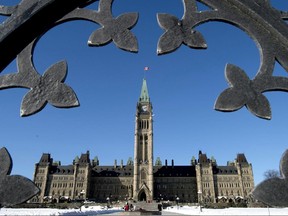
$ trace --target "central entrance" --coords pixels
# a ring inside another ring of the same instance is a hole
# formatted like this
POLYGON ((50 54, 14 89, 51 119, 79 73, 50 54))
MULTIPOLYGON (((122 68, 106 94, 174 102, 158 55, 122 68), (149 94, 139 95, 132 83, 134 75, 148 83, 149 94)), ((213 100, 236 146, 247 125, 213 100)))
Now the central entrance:
POLYGON ((142 201, 146 201, 147 198, 146 195, 145 191, 142 191, 139 195, 139 199, 137 200, 142 201))

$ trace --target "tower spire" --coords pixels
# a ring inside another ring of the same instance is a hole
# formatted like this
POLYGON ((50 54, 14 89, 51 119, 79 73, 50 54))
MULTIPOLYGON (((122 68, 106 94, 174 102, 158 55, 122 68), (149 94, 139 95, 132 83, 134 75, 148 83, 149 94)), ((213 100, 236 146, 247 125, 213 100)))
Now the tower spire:
POLYGON ((153 195, 154 191, 153 182, 154 182, 153 177, 153 113, 152 104, 149 97, 146 79, 144 78, 143 80, 141 92, 139 100, 136 108, 135 123, 134 146, 134 167, 133 190, 133 200, 153 200, 153 195))
POLYGON ((146 80, 145 77, 143 80, 141 92, 139 100, 139 102, 149 102, 150 100, 149 96, 148 91, 146 80))

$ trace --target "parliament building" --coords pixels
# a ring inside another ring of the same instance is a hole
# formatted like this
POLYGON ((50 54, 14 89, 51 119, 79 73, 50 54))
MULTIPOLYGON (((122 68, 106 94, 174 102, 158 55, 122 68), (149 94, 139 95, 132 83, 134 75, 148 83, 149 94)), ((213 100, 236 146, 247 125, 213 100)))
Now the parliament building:
POLYGON ((70 165, 63 165, 59 162, 53 161, 51 154, 45 153, 41 156, 40 160, 35 166, 34 181, 41 191, 33 200, 37 202, 75 200, 93 200, 97 202, 117 201, 132 200, 137 201, 168 200, 172 201, 176 199, 182 202, 196 203, 201 202, 210 203, 249 200, 252 191, 254 187, 254 182, 252 166, 247 160, 244 154, 237 154, 235 159, 224 166, 219 166, 214 158, 208 158, 206 154, 200 151, 197 159, 193 156, 190 164, 182 166, 175 165, 173 159, 169 165, 166 159, 163 165, 159 158, 153 161, 153 113, 152 104, 149 97, 146 80, 144 78, 139 100, 137 104, 135 124, 134 151, 134 159, 128 159, 127 163, 120 162, 118 165, 116 160, 113 165, 107 166, 101 166, 97 157, 91 160, 89 151, 76 157, 70 165))

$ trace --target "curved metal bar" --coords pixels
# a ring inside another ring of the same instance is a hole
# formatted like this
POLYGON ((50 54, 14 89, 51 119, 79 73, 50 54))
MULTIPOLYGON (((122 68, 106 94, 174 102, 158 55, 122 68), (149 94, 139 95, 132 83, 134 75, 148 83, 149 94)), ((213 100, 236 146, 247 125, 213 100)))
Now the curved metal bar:
POLYGON ((7 14, 11 13, 10 17, 6 19, 4 23, 0 27, 0 60, 0 71, 2 71, 11 61, 15 59, 18 54, 30 43, 36 38, 54 26, 56 21, 60 19, 68 13, 80 7, 85 5, 90 4, 95 1, 87 0, 44 0, 40 1, 36 0, 22 0, 19 4, 10 10, 6 11, 7 14), (11 52, 4 52, 9 49, 11 52), (41 20, 41 23, 38 21, 41 20))
MULTIPOLYGON (((64 84, 67 73, 67 63, 64 61, 56 63, 46 70, 42 77, 36 70, 33 64, 33 50, 36 43, 48 30, 61 23, 76 19, 82 19, 91 21, 101 25, 100 29, 95 30, 89 37, 88 42, 89 46, 102 46, 112 41, 121 49, 132 52, 138 52, 138 44, 137 39, 130 30, 138 21, 138 13, 127 13, 114 18, 111 11, 113 0, 100 0, 98 11, 90 10, 83 8, 98 0, 22 0, 17 6, 0 6, 0 14, 8 17, 0 27, 0 72, 4 69, 9 63, 17 57, 18 72, 6 75, 0 77, 0 89, 16 87, 27 88, 31 90, 24 96, 21 107, 21 115, 26 116, 34 114, 44 108, 46 104, 50 103, 56 107, 70 107, 79 106, 79 102, 72 88, 64 84)), ((227 64, 225 74, 229 87, 220 94, 215 103, 215 109, 221 111, 236 111, 244 106, 256 116, 266 119, 271 119, 271 108, 268 100, 262 93, 268 91, 288 91, 288 78, 273 76, 275 62, 278 61, 283 68, 288 72, 288 30, 287 23, 283 20, 288 20, 288 12, 279 11, 270 6, 269 0, 183 0, 184 8, 184 14, 181 20, 170 14, 158 14, 158 23, 165 31, 159 40, 157 50, 158 54, 166 54, 174 51, 183 44, 196 49, 206 49, 207 45, 204 36, 193 28, 210 21, 220 21, 234 25, 244 31, 253 38, 258 47, 261 58, 261 64, 253 80, 251 80, 242 69, 235 65, 227 64), (202 12, 197 10, 197 1, 212 9, 202 12)), ((0 207, 4 205, 12 205, 26 200, 39 191, 36 186, 23 177, 19 176, 9 176, 12 166, 12 161, 7 149, 0 149, 0 207), (25 195, 14 189, 16 182, 26 188, 25 195)), ((274 179, 261 184, 254 193, 256 197, 276 205, 288 204, 285 202, 277 202, 277 200, 287 200, 287 180, 282 178, 280 184, 278 179, 274 179), (267 188, 271 188, 275 183, 279 192, 285 187, 285 193, 279 193, 276 200, 270 199, 267 188)), ((287 177, 287 151, 281 161, 281 170, 283 177, 287 177)))
MULTIPOLYGON (((100 0, 98 11, 85 9, 81 8, 97 1, 95 0, 74 0, 69 3, 70 9, 62 10, 57 7, 63 6, 59 1, 51 0, 37 1, 23 0, 16 8, 9 19, 1 27, 7 30, 0 34, 0 51, 1 45, 6 46, 12 45, 5 40, 12 40, 15 36, 19 37, 20 32, 16 29, 25 29, 24 40, 15 40, 22 44, 17 44, 17 50, 12 47, 10 54, 4 61, 0 61, 0 68, 6 66, 6 64, 18 54, 17 61, 18 69, 17 73, 0 76, 0 89, 20 87, 31 89, 24 97, 21 106, 21 116, 28 116, 38 112, 43 109, 48 102, 56 107, 63 107, 67 108, 79 106, 78 99, 72 88, 63 83, 67 73, 67 69, 66 62, 59 62, 52 66, 41 76, 36 70, 33 63, 33 53, 34 47, 38 40, 51 28, 62 23, 77 19, 81 19, 88 20, 101 25, 102 27, 92 33, 88 41, 88 45, 93 46, 102 46, 112 41, 121 49, 133 52, 138 52, 138 45, 136 37, 129 30, 137 23, 138 17, 138 13, 130 13, 121 15, 117 18, 113 18, 111 7, 114 0, 100 0), (43 28, 36 24, 34 19, 39 16, 44 16, 44 21, 43 28), (49 15, 53 18, 48 18, 46 13, 51 11, 52 6, 57 8, 60 12, 54 11, 49 15), (29 34, 36 29, 36 34, 29 34), (33 31, 29 28, 33 23, 33 31), (51 78, 46 79, 47 75, 51 78), (21 47, 22 50, 18 55, 21 47), (29 17, 27 14, 29 10, 29 17)), ((0 60, 4 58, 0 53, 0 60)))
MULTIPOLYGON (((229 78, 240 77, 237 75, 230 75, 228 79, 230 87, 221 93, 217 99, 215 105, 215 109, 219 111, 235 111, 244 106, 250 111, 257 116, 266 119, 271 119, 271 109, 268 101, 261 93, 274 90, 281 91, 287 91, 288 85, 287 78, 274 78, 273 76, 275 61, 277 60, 284 69, 288 72, 288 28, 287 24, 283 19, 287 18, 287 13, 275 9, 265 0, 220 0, 197 0, 198 1, 208 6, 211 10, 201 12, 197 10, 196 1, 194 0, 183 0, 184 8, 184 14, 181 20, 171 15, 165 14, 158 14, 158 20, 159 24, 165 31, 158 41, 158 54, 166 54, 174 51, 183 44, 193 48, 208 48, 205 40, 201 33, 193 29, 196 27, 209 21, 219 21, 231 24, 245 31, 255 42, 259 50, 261 58, 261 63, 258 71, 254 79, 250 81, 245 79, 246 84, 242 83, 240 78, 237 82, 230 82, 229 78), (237 100, 230 98, 236 95, 241 95, 237 100)), ((233 69, 234 73, 246 73, 240 69, 233 69)))

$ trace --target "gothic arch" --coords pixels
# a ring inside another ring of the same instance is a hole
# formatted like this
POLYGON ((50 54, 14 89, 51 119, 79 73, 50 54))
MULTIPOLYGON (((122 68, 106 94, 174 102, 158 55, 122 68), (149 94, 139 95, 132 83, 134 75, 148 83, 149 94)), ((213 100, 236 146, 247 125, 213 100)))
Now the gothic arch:
POLYGON ((145 190, 143 189, 139 191, 138 198, 139 201, 146 201, 147 199, 147 194, 145 190))

